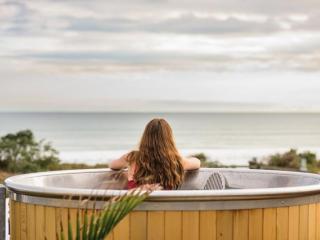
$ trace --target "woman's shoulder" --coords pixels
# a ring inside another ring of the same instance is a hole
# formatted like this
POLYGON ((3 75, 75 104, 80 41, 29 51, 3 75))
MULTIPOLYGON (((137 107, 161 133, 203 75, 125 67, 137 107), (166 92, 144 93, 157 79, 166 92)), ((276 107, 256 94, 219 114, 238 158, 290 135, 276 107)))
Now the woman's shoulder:
POLYGON ((138 150, 133 150, 127 153, 123 156, 125 159, 129 164, 133 162, 134 162, 134 160, 136 156, 139 152, 138 150))

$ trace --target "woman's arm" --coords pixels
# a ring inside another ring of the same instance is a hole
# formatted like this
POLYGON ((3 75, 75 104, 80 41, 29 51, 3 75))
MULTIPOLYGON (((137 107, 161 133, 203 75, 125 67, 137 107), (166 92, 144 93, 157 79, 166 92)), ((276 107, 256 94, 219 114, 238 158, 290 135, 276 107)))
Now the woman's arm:
POLYGON ((187 157, 189 158, 184 158, 182 161, 183 166, 184 170, 190 170, 199 169, 201 163, 199 159, 195 157, 187 157))
POLYGON ((112 169, 117 170, 122 169, 128 167, 127 156, 129 154, 125 154, 118 159, 113 160, 109 163, 109 167, 112 169))

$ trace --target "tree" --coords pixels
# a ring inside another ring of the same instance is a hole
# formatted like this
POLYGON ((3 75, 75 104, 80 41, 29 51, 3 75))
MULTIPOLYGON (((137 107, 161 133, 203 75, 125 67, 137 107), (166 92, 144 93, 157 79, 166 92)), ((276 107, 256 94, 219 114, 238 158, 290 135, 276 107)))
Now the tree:
POLYGON ((8 134, 0 138, 0 169, 12 172, 18 172, 25 173, 30 172, 50 170, 54 170, 58 168, 60 161, 58 157, 58 151, 53 148, 49 142, 45 142, 44 140, 36 141, 33 133, 29 130, 23 130, 13 134, 8 134))

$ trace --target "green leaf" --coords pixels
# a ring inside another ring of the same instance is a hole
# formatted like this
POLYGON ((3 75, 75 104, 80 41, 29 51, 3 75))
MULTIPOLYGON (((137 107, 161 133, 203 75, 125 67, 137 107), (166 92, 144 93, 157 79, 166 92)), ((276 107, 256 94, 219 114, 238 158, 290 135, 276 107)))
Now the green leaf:
POLYGON ((85 209, 84 216, 84 221, 82 229, 82 240, 87 240, 87 236, 88 224, 88 211, 89 210, 85 209))
POLYGON ((88 235, 88 239, 91 240, 93 239, 94 231, 93 233, 95 218, 95 213, 96 211, 94 210, 91 216, 90 224, 89 229, 88 235))
POLYGON ((101 216, 101 212, 99 212, 97 219, 94 225, 93 235, 93 239, 97 239, 98 230, 100 227, 101 216))
POLYGON ((68 208, 68 240, 73 240, 72 229, 72 227, 70 215, 70 211, 68 208))

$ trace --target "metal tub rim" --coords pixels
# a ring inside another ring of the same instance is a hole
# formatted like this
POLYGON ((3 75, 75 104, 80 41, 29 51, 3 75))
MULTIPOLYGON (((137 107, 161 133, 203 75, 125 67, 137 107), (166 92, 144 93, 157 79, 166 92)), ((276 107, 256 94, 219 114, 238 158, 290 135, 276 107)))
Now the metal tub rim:
MULTIPOLYGON (((167 191, 163 190, 159 191, 154 191, 146 201, 174 201, 196 201, 235 200, 258 199, 270 199, 294 197, 298 197, 310 195, 314 195, 320 193, 320 184, 314 184, 312 185, 287 187, 267 188, 234 189, 216 190, 185 190, 167 191)), ((98 197, 110 197, 125 193, 127 190, 109 190, 97 189, 73 188, 35 186, 30 184, 26 184, 23 180, 30 178, 43 177, 48 176, 68 174, 91 173, 99 173, 108 171, 112 171, 109 169, 85 169, 83 170, 69 170, 45 172, 26 174, 14 176, 5 180, 5 184, 9 191, 20 195, 39 196, 57 198, 63 198, 67 195, 87 197, 93 196, 98 197)), ((320 176, 316 174, 296 172, 290 172, 270 170, 233 169, 214 169, 202 168, 201 171, 215 171, 239 173, 273 174, 277 176, 295 176, 313 178, 320 182, 320 176)))

